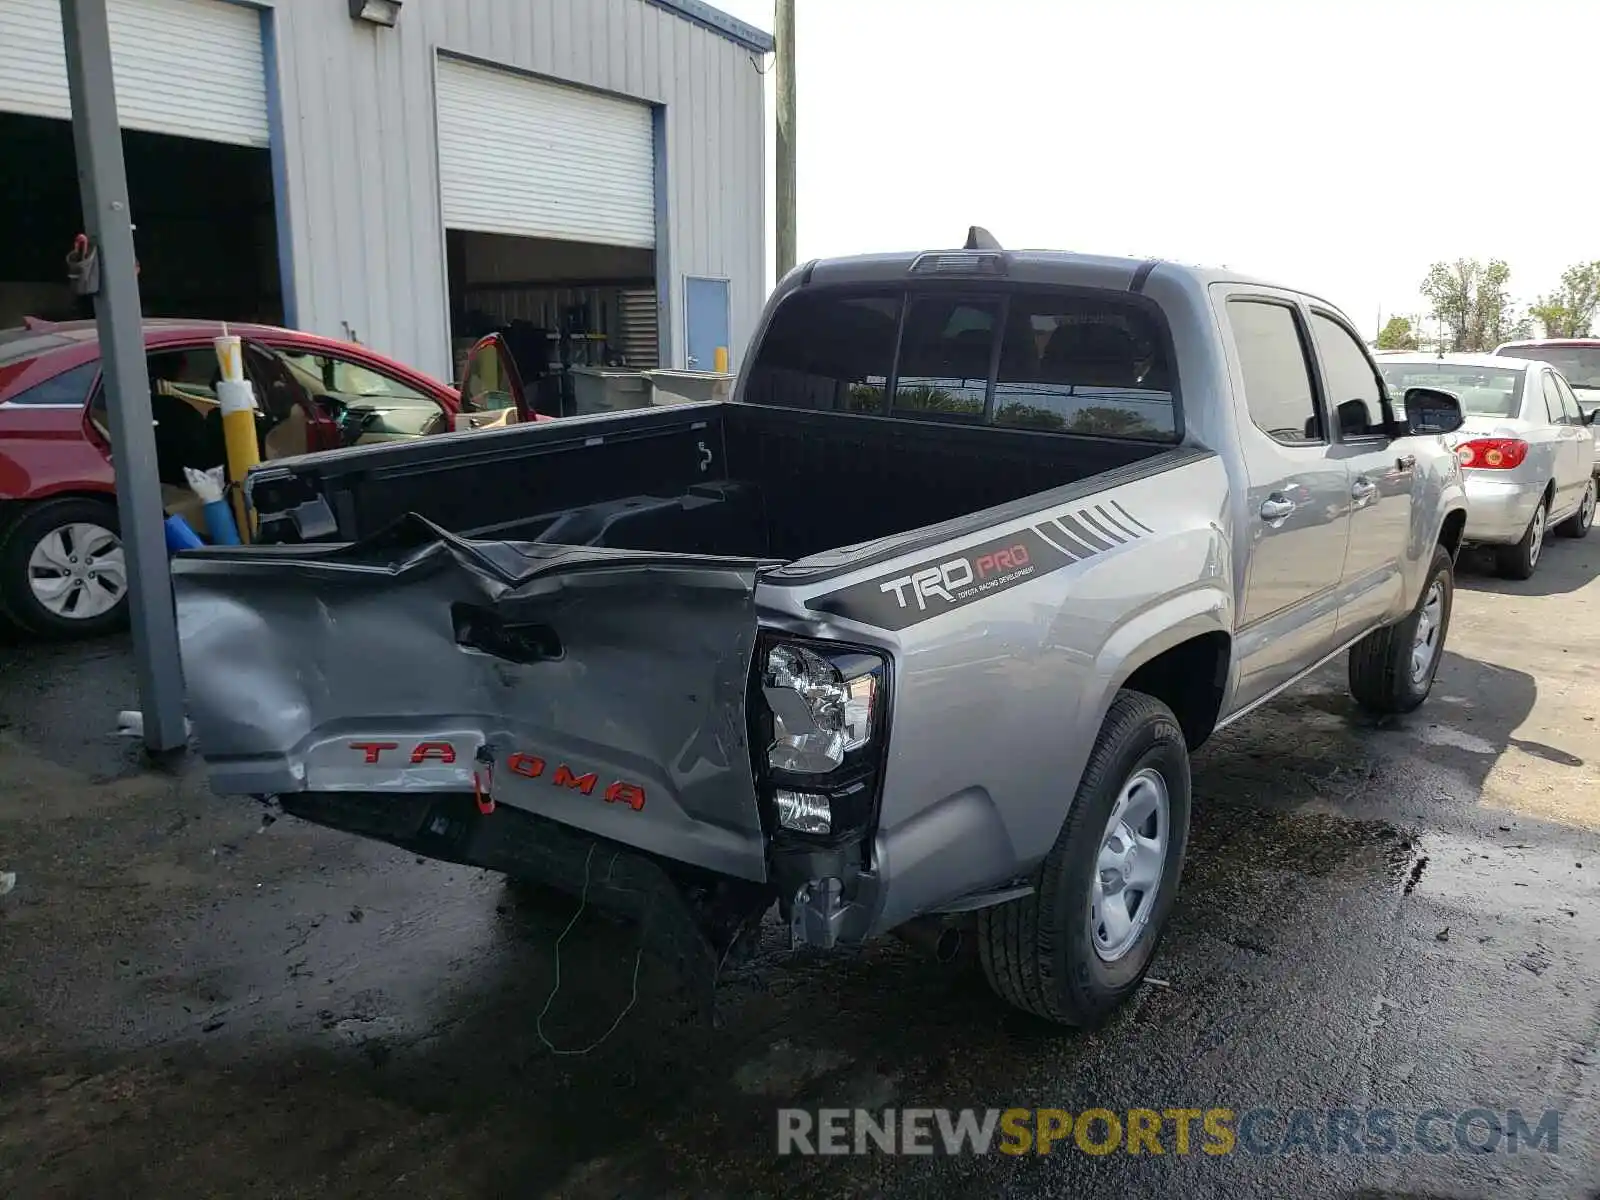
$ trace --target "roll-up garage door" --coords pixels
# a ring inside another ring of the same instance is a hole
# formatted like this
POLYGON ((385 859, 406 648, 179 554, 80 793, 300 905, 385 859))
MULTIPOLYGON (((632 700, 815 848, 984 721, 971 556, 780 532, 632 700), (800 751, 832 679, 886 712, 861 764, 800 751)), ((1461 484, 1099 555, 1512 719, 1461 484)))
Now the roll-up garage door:
MULTIPOLYGON (((107 0, 119 116, 122 127, 240 145, 265 146, 270 142, 259 11, 223 0, 107 0)), ((71 109, 66 73, 59 0, 0 0, 0 111, 70 119, 71 109)))
POLYGON ((654 155, 651 110, 647 105, 441 57, 438 62, 438 108, 444 224, 454 229, 636 247, 655 246, 654 155))

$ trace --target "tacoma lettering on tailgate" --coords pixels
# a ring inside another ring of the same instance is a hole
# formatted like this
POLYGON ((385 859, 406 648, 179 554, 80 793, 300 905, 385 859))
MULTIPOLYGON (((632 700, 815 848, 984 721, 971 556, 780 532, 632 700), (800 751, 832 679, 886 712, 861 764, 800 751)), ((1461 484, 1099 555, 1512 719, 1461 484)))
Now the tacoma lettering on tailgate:
MULTIPOLYGON (((511 754, 506 761, 507 770, 520 777, 530 779, 545 778, 551 786, 574 790, 586 796, 593 795, 599 785, 600 774, 562 762, 557 764, 553 771, 547 770, 547 759, 536 754, 518 751, 511 754)), ((456 750, 449 741, 427 740, 416 743, 405 757, 411 765, 433 762, 452 764, 456 762, 456 750)), ((646 800, 645 788, 635 783, 619 779, 609 783, 600 795, 607 803, 622 803, 636 812, 643 810, 646 800)), ((387 752, 400 750, 400 743, 385 741, 354 741, 349 743, 350 749, 361 753, 365 765, 379 765, 387 752)))

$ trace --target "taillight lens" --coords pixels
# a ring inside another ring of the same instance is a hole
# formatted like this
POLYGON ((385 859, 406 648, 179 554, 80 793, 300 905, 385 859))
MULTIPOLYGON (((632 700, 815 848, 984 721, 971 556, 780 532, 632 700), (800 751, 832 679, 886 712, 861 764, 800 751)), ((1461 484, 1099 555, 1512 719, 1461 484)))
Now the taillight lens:
POLYGON ((814 836, 840 836, 864 830, 873 819, 883 748, 888 663, 877 653, 820 642, 778 638, 763 641, 755 679, 765 702, 756 718, 754 745, 757 773, 777 828, 814 836))
POLYGON ((1524 440, 1512 438, 1481 438, 1463 442, 1456 447, 1456 456, 1462 468, 1485 469, 1512 469, 1522 464, 1527 455, 1528 445, 1524 440))

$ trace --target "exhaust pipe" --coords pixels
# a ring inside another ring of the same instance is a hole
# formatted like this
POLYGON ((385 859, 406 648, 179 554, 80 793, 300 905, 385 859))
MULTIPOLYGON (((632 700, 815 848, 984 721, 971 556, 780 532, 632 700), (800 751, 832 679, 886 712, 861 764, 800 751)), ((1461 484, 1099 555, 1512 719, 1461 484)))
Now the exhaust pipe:
POLYGON ((960 953, 964 937, 960 928, 934 917, 918 917, 897 927, 892 932, 908 944, 930 953, 939 964, 948 964, 954 962, 960 953))

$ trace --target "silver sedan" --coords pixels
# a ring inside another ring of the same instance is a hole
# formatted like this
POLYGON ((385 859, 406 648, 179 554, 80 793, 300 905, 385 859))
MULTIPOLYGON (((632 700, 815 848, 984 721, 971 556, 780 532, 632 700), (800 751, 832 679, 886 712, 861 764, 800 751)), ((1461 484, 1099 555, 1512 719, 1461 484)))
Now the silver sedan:
POLYGON ((1564 378, 1548 364, 1502 356, 1454 354, 1440 357, 1418 353, 1380 354, 1379 366, 1392 392, 1400 397, 1408 387, 1425 386, 1449 391, 1459 397, 1466 419, 1461 429, 1450 437, 1465 475, 1468 507, 1465 541, 1494 547, 1501 575, 1527 580, 1537 568, 1548 527, 1573 538, 1587 536, 1596 508, 1595 446, 1585 417, 1564 378))

